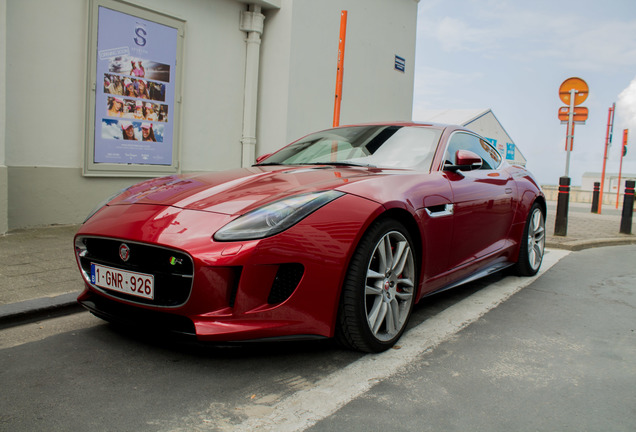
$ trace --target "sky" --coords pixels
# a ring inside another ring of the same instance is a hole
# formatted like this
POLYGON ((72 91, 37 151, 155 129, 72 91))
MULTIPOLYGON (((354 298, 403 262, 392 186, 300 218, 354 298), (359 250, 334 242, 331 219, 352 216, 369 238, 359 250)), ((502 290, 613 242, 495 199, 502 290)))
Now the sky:
POLYGON ((606 169, 607 173, 618 173, 624 128, 629 130, 628 151, 623 161, 622 173, 636 175, 636 0, 532 0, 419 0, 418 13, 413 120, 426 120, 417 114, 426 109, 491 109, 528 161, 527 166, 543 185, 556 185, 566 169, 565 135, 567 125, 561 125, 556 114, 563 103, 559 98, 558 89, 563 81, 571 77, 579 77, 588 83, 589 97, 580 105, 589 108, 589 117, 585 124, 575 126, 574 150, 571 154, 569 174, 572 186, 580 185, 584 172, 602 172, 609 108, 616 103, 612 144, 609 149, 606 169))

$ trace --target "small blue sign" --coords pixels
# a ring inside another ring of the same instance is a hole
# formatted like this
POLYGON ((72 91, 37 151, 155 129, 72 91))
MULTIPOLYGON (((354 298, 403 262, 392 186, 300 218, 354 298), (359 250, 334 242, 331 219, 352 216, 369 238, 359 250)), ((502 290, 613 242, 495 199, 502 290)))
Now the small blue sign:
POLYGON ((405 59, 397 55, 395 55, 395 70, 402 71, 400 72, 405 72, 405 59))
POLYGON ((506 143, 506 159, 509 160, 514 160, 515 158, 515 151, 516 147, 514 143, 506 143))

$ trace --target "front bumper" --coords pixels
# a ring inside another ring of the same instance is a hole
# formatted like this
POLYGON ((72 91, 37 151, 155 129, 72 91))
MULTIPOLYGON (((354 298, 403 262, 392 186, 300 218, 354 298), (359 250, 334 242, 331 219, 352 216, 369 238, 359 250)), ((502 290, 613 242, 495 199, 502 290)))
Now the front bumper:
MULTIPOLYGON (((109 321, 174 332, 195 337, 201 341, 238 341, 296 336, 307 337, 333 337, 341 288, 350 257, 361 234, 382 209, 378 204, 356 196, 346 195, 337 200, 337 209, 331 203, 286 231, 270 238, 241 242, 215 242, 212 238, 214 231, 232 219, 225 215, 160 206, 138 205, 114 206, 104 208, 80 229, 75 241, 85 238, 126 242, 183 253, 192 261, 191 291, 183 303, 160 304, 127 297, 93 285, 83 270, 86 289, 77 300, 97 316, 109 321)), ((86 269, 86 262, 76 253, 80 267, 86 269)), ((134 269, 143 273, 149 270, 142 267, 134 269)))

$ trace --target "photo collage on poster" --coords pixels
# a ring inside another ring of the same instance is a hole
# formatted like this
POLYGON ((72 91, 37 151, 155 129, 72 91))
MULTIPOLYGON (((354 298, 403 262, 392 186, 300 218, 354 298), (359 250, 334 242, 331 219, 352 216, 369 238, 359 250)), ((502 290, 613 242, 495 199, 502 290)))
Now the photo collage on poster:
POLYGON ((109 73, 104 73, 103 90, 106 97, 106 118, 102 118, 102 138, 111 139, 163 142, 164 123, 168 121, 168 105, 160 103, 165 101, 165 93, 166 87, 164 83, 149 80, 146 76, 151 76, 156 79, 165 79, 169 81, 170 71, 170 66, 128 57, 115 57, 109 61, 109 73), (147 73, 144 63, 150 66, 147 73))
POLYGON ((106 8, 99 9, 98 43, 96 116, 94 163, 171 165, 173 161, 173 136, 172 111, 174 100, 174 69, 176 62, 176 47, 177 33, 176 29, 106 8))

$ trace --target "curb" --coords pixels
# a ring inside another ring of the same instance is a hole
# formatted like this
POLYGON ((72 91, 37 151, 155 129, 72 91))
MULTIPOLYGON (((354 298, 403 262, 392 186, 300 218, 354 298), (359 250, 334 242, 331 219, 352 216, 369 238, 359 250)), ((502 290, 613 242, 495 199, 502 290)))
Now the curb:
POLYGON ((81 291, 77 292, 64 294, 53 297, 46 297, 14 303, 4 305, 0 305, 0 328, 6 328, 28 323, 42 319, 46 319, 78 312, 85 310, 76 300, 81 291))
POLYGON ((561 249, 573 251, 578 251, 590 248, 610 246, 629 245, 636 244, 636 237, 632 238, 617 238, 603 238, 587 240, 576 240, 565 242, 554 242, 547 239, 545 246, 547 248, 561 249))

